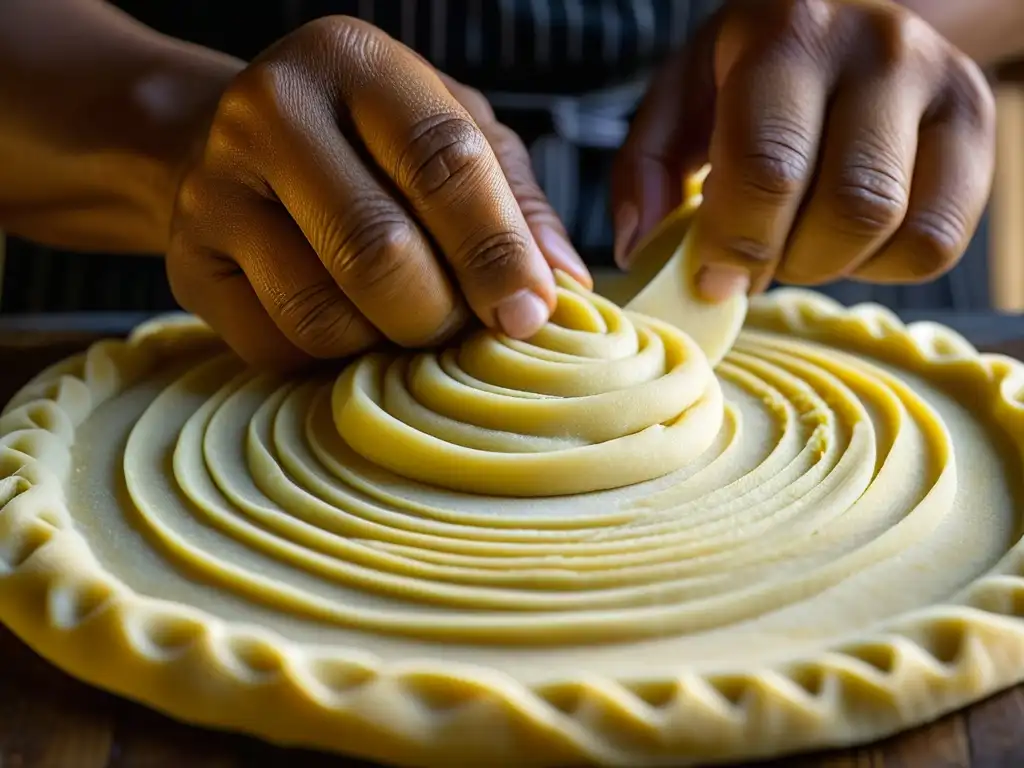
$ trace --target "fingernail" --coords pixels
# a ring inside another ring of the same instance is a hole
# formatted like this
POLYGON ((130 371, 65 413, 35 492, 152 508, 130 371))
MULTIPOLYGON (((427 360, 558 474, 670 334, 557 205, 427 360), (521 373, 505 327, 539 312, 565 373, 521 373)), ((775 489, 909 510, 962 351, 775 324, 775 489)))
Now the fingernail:
POLYGON ((501 328, 508 336, 518 339, 525 339, 531 337, 545 325, 549 318, 549 309, 543 300, 533 292, 523 288, 501 302, 496 309, 496 318, 501 328))
POLYGON ((738 294, 748 292, 750 285, 750 276, 746 271, 739 268, 720 265, 704 266, 698 271, 696 279, 698 292, 703 299, 715 303, 724 301, 738 294))
POLYGON ((639 214, 636 206, 631 203, 625 203, 616 211, 614 225, 615 230, 614 249, 614 256, 616 264, 622 269, 628 269, 630 257, 635 243, 639 221, 639 214))
POLYGON ((586 266, 576 251, 561 233, 550 227, 546 226, 540 228, 538 240, 542 250, 547 256, 551 265, 568 273, 584 286, 590 289, 593 285, 592 279, 586 266))

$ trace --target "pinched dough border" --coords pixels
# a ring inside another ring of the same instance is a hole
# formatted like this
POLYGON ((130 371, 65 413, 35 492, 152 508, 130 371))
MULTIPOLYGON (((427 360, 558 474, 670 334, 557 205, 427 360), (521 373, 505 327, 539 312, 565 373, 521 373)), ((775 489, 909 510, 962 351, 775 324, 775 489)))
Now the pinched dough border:
MULTIPOLYGON (((228 623, 188 606, 140 595, 103 569, 76 528, 63 496, 76 429, 97 406, 182 349, 217 344, 208 330, 193 319, 179 316, 145 324, 126 341, 104 341, 40 374, 14 397, 0 418, 0 619, 38 653, 72 675, 191 723, 250 733, 276 743, 326 749, 409 766, 571 766, 575 765, 676 766, 733 761, 870 741, 930 720, 1024 679, 1024 541, 1018 541, 998 564, 946 603, 906 614, 847 644, 782 666, 703 676, 681 667, 642 683, 581 675, 537 690, 495 671, 424 658, 385 664, 363 650, 302 645, 260 628, 228 623)), ((751 303, 748 326, 782 331, 889 360, 950 383, 1007 431, 1019 449, 1024 447, 1024 364, 1003 356, 981 354, 953 331, 932 323, 903 324, 887 309, 866 304, 849 309, 808 291, 783 290, 751 303)))

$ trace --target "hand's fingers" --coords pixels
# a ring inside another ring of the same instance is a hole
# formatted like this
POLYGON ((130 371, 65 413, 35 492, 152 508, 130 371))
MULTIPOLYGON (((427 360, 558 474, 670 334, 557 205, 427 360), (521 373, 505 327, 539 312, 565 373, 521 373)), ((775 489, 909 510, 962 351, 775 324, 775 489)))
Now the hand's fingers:
POLYGON ((568 233, 535 179, 529 155, 520 138, 510 129, 494 120, 481 126, 494 152, 531 231, 550 267, 565 271, 586 287, 593 287, 593 281, 588 269, 571 243, 568 233))
POLYGON ((945 93, 941 94, 935 108, 922 126, 909 206, 902 224, 885 247, 854 273, 856 278, 881 283, 911 283, 933 279, 951 269, 965 252, 982 216, 992 182, 995 133, 995 110, 992 97, 982 74, 973 63, 966 62, 945 93))
POLYGON ((593 283, 589 271, 573 246, 562 222, 551 206, 536 180, 528 151, 517 134, 497 120, 491 107, 483 95, 439 72, 438 75, 449 91, 466 109, 483 133, 494 152, 531 231, 550 267, 563 270, 585 286, 592 287, 593 283))
POLYGON ((501 327, 512 336, 529 336, 546 322, 555 300, 553 275, 537 245, 503 171, 481 130, 432 70, 396 42, 382 38, 380 31, 367 27, 357 44, 362 51, 372 44, 379 56, 349 56, 351 67, 340 75, 338 86, 345 111, 378 166, 389 176, 449 262, 472 310, 488 325, 501 327), (383 87, 367 87, 380 82, 383 87))
MULTIPOLYGON (((743 31, 722 35, 717 56, 719 86, 714 128, 710 149, 711 172, 704 186, 704 200, 698 215, 695 249, 706 270, 701 282, 702 289, 716 280, 714 269, 734 273, 737 268, 748 272, 752 291, 763 291, 770 282, 803 199, 815 173, 821 129, 834 76, 834 54, 817 46, 803 44, 791 34, 768 38, 773 41, 767 46, 752 46, 741 40, 743 31)), ((813 28, 800 34, 813 39, 816 27, 828 20, 810 18, 793 20, 795 30, 813 28)))
POLYGON ((239 217, 252 229, 252 241, 247 248, 236 250, 232 255, 243 270, 264 308, 289 340, 305 353, 316 359, 336 359, 366 350, 381 340, 379 330, 358 309, 341 290, 320 261, 293 220, 283 208, 269 201, 253 200, 253 210, 239 217))
MULTIPOLYGON (((178 218, 187 225, 190 245, 225 255, 243 271, 253 293, 279 332, 297 349, 310 358, 321 359, 339 358, 364 350, 380 340, 380 335, 344 294, 321 263, 299 228, 281 205, 240 186, 226 183, 221 185, 207 179, 195 188, 187 180, 179 197, 178 218), (197 213, 211 209, 211 198, 218 197, 221 215, 215 219, 197 213)), ((233 307, 214 287, 192 286, 192 299, 196 313, 208 318, 221 317, 237 310, 250 319, 254 314, 250 301, 233 307)), ((242 343, 244 350, 258 348, 266 331, 265 323, 252 327, 253 340, 242 343)), ((278 357, 278 352, 270 350, 260 357, 271 359, 278 357)), ((272 335, 266 343, 275 350, 280 346, 272 335)), ((241 294, 236 290, 231 297, 241 300, 241 294)))
POLYGON ((275 324, 255 294, 244 272, 229 258, 205 248, 185 245, 179 238, 172 238, 167 263, 168 277, 174 296, 182 308, 203 318, 240 358, 251 365, 276 369, 287 369, 300 366, 309 361, 309 357, 290 342, 275 324))
POLYGON ((664 64, 653 80, 633 120, 626 140, 616 156, 611 183, 611 205, 615 235, 615 260, 620 267, 628 269, 635 246, 660 222, 682 203, 682 181, 705 165, 714 109, 714 85, 712 67, 712 45, 703 39, 712 40, 715 30, 708 29, 694 45, 677 54, 664 64))
MULTIPOLYGON (((329 276, 365 317, 389 339, 405 346, 423 346, 440 341, 466 318, 465 309, 429 239, 365 164, 374 162, 351 146, 337 126, 334 105, 312 92, 279 81, 294 74, 280 73, 271 86, 277 99, 293 94, 304 99, 302 104, 275 103, 273 113, 278 117, 263 134, 268 145, 252 155, 259 174, 269 186, 266 197, 276 197, 291 216, 322 265, 323 276, 329 276)), ((248 74, 240 81, 234 97, 241 103, 228 105, 227 109, 247 110, 248 105, 265 97, 266 80, 248 74)), ((225 121, 211 132, 213 139, 231 145, 225 121)))
POLYGON ((792 284, 817 285, 849 275, 881 248, 903 221, 910 195, 921 118, 931 98, 934 76, 904 68, 843 89, 834 99, 827 122, 820 171, 790 238, 783 258, 776 271, 778 280, 792 284))

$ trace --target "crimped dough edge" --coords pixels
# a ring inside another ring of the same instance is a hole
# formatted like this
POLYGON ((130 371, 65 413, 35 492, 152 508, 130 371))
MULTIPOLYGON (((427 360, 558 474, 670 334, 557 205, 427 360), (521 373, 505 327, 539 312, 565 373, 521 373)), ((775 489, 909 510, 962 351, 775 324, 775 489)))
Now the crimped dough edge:
MULTIPOLYGON (((784 664, 715 674, 697 674, 682 667, 641 683, 588 675, 533 689, 498 671, 426 658, 387 664, 362 650, 299 644, 263 628, 229 623, 190 606, 138 594, 101 567, 76 527, 63 495, 76 428, 94 408, 137 380, 164 356, 218 344, 209 330, 195 319, 177 314, 143 324, 127 340, 95 342, 86 352, 47 368, 17 393, 0 416, 0 620, 40 655, 75 677, 190 723, 252 734, 278 744, 323 749, 408 766, 683 766, 746 760, 872 741, 933 719, 1024 680, 1024 539, 1020 540, 988 571, 946 602, 903 614, 840 646, 784 664)), ((876 305, 846 307, 810 291, 783 289, 751 302, 747 327, 786 333, 872 356, 973 391, 1021 452, 1024 439, 1024 364, 1005 356, 982 354, 952 330, 934 323, 903 324, 891 311, 876 305)))

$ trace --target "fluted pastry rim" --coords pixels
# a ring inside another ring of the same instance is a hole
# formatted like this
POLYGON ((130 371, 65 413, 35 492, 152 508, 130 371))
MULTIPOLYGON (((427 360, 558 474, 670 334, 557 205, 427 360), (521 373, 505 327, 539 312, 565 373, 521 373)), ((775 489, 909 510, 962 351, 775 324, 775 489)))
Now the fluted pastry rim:
MULTIPOLYGON (((0 619, 36 652, 74 676, 192 723, 247 732, 277 743, 341 751, 406 765, 453 766, 689 765, 728 762, 870 741, 925 722, 1024 680, 1024 539, 1018 540, 995 566, 948 601, 903 614, 843 646, 781 665, 707 675, 678 667, 641 684, 590 675, 532 688, 501 672, 437 659, 386 663, 357 648, 321 648, 300 644, 264 628, 229 623, 190 606, 138 594, 102 567, 75 526, 63 495, 62 478, 70 468, 74 426, 162 354, 215 343, 209 330, 192 318, 172 315, 146 323, 124 341, 104 341, 43 371, 14 396, 0 417, 0 619), (680 746, 665 751, 670 735, 680 746)), ((785 289, 751 301, 747 327, 784 332, 872 355, 985 392, 993 420, 1020 446, 1024 436, 1024 362, 980 352, 949 328, 933 323, 903 324, 893 312, 872 304, 848 308, 812 292, 785 289)))

